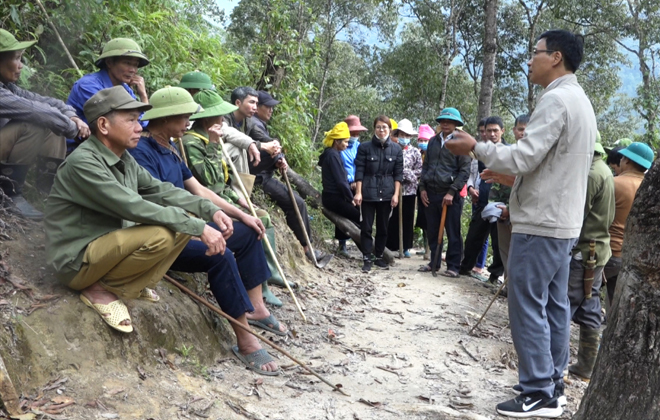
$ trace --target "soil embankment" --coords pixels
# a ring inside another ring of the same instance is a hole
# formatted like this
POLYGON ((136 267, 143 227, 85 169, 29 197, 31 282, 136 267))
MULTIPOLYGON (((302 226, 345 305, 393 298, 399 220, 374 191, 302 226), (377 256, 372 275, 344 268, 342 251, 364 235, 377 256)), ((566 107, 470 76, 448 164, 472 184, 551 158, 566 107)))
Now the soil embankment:
MULTIPOLYGON (((157 304, 140 301, 128 302, 136 331, 128 336, 111 330, 71 292, 59 286, 43 269, 43 234, 40 225, 31 225, 23 237, 2 243, 2 263, 7 271, 0 282, 0 311, 3 328, 0 351, 25 406, 36 412, 52 409, 50 418, 89 419, 302 419, 495 419, 495 404, 515 395, 511 387, 517 382, 516 359, 508 329, 506 299, 498 298, 474 337, 467 334, 493 296, 492 290, 470 278, 451 279, 417 272, 421 257, 401 260, 391 270, 362 274, 356 248, 351 250, 355 259, 335 259, 321 272, 299 258, 303 256, 289 233, 283 232, 278 249, 290 278, 304 286, 296 294, 306 309, 308 324, 303 324, 288 294, 280 289, 274 291, 285 303, 285 308, 272 310, 292 330, 292 337, 283 338, 263 333, 335 384, 341 384, 350 397, 342 396, 273 351, 285 373, 279 377, 262 377, 247 370, 227 351, 233 340, 226 323, 163 281, 157 289, 163 300, 157 304), (57 407, 70 402, 74 403, 57 412, 57 407), (295 269, 288 263, 296 260, 295 269)), ((575 411, 585 385, 573 381, 567 388, 569 406, 565 418, 575 411)), ((204 293, 204 282, 190 279, 187 284, 204 293)))

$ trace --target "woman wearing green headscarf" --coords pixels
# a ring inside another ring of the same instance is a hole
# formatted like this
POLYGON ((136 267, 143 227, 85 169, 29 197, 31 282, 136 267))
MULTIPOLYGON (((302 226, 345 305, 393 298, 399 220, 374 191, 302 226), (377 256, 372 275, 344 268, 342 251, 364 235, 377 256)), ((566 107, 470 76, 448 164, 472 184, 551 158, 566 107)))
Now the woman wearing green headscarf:
MULTIPOLYGON (((193 175, 200 183, 227 201, 244 210, 249 210, 247 200, 236 192, 232 185, 232 178, 239 175, 231 173, 231 169, 224 159, 220 138, 226 139, 230 136, 246 136, 223 121, 222 116, 234 111, 238 108, 223 100, 214 90, 202 90, 192 98, 205 110, 190 117, 193 124, 191 128, 182 138, 187 164, 193 175)), ((272 277, 266 282, 262 283, 262 294, 267 303, 280 307, 283 303, 268 289, 268 283, 284 286, 284 282, 270 253, 266 250, 265 255, 272 277)), ((274 228, 269 215, 264 210, 259 209, 256 213, 266 228, 266 236, 273 249, 276 249, 274 228)))
MULTIPOLYGON (((322 196, 322 203, 325 208, 346 218, 352 221, 358 226, 360 221, 360 214, 358 209, 353 202, 353 194, 347 179, 347 175, 342 161, 341 152, 345 150, 348 146, 350 135, 349 129, 346 122, 340 122, 330 131, 325 133, 323 144, 326 148, 319 158, 319 165, 322 169, 322 183, 323 187, 322 196)), ((335 238, 340 241, 349 239, 351 238, 339 229, 335 229, 335 238)))

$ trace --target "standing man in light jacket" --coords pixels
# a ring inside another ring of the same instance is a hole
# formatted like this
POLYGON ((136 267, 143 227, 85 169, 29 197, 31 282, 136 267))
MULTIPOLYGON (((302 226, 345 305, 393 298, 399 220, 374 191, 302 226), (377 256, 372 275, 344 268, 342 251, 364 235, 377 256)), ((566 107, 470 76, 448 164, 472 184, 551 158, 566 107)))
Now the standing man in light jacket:
POLYGON ((544 87, 523 138, 514 145, 507 146, 490 143, 479 143, 466 133, 457 133, 452 141, 447 142, 446 147, 456 154, 469 155, 484 162, 493 171, 517 176, 510 199, 510 214, 513 230, 509 259, 516 262, 509 266, 509 313, 512 337, 519 359, 520 396, 497 405, 497 413, 518 418, 541 417, 556 418, 564 412, 557 399, 563 395, 563 372, 569 360, 570 308, 567 292, 571 252, 582 226, 587 184, 597 134, 596 119, 592 106, 575 75, 583 56, 583 37, 563 30, 551 30, 540 35, 528 63, 530 81, 544 87))

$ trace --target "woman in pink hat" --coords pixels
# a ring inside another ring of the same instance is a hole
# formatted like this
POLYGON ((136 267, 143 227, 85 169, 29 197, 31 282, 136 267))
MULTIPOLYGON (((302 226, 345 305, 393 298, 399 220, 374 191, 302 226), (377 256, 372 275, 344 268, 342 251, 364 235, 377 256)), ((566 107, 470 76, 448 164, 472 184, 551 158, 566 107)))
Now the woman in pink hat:
MULTIPOLYGON (((417 217, 415 226, 421 229, 422 231, 425 250, 417 253, 419 255, 424 255, 424 259, 428 260, 430 257, 430 251, 426 232, 427 226, 426 219, 424 211, 424 207, 421 202, 421 198, 419 196, 419 191, 418 193, 417 217)), ((417 142, 417 144, 421 154, 422 162, 424 161, 429 140, 436 134, 429 124, 420 124, 417 142)))
MULTIPOLYGON (((358 148, 360 143, 359 138, 360 133, 368 131, 366 127, 362 126, 359 117, 355 115, 349 115, 344 121, 348 126, 350 137, 348 141, 348 147, 344 150, 340 152, 342 161, 347 175, 347 180, 350 185, 351 190, 355 191, 355 166, 354 162, 356 157, 358 148)), ((337 227, 335 229, 335 238, 339 241, 338 255, 343 256, 348 258, 349 256, 346 246, 346 242, 350 238, 337 227)))

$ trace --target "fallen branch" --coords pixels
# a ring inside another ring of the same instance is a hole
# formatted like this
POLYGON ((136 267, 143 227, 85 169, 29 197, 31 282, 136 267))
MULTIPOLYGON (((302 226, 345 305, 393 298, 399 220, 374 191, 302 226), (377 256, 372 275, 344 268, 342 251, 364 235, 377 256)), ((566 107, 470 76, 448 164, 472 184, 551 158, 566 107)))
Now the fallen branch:
MULTIPOLYGON (((358 246, 361 245, 361 232, 359 227, 355 225, 352 221, 329 210, 322 206, 321 195, 305 178, 298 174, 288 167, 287 174, 292 184, 296 186, 297 191, 303 199, 308 199, 311 203, 312 207, 322 210, 323 215, 327 218, 344 233, 348 235, 358 246)), ((395 263, 395 253, 386 248, 384 252, 383 259, 389 264, 395 263)))
POLYGON ((194 299, 229 321, 233 325, 251 334, 261 341, 264 342, 296 363, 310 373, 335 390, 346 396, 351 396, 343 391, 340 386, 334 385, 310 368, 304 363, 300 361, 283 349, 269 340, 254 332, 249 328, 245 326, 232 317, 228 315, 218 308, 196 294, 167 275, 165 275, 164 278, 183 292, 187 294, 194 299))

